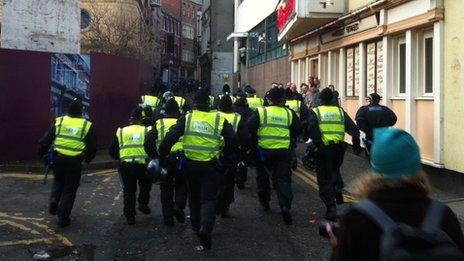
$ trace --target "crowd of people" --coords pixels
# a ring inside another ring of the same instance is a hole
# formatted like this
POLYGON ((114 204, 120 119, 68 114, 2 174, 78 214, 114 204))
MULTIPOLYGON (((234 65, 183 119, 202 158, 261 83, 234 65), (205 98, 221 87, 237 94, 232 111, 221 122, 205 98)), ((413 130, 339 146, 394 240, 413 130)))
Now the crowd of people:
MULTIPOLYGON (((458 220, 450 209, 431 200, 426 176, 420 170, 421 164, 419 150, 413 138, 406 132, 390 127, 396 124, 396 115, 388 107, 380 105, 381 97, 375 93, 368 95, 368 105, 359 108, 354 121, 339 105, 339 95, 333 84, 320 90, 320 80, 311 76, 306 84, 301 84, 299 90, 294 83, 281 84, 273 83, 263 97, 258 96, 255 89, 248 85, 232 94, 230 87, 224 84, 221 95, 213 96, 203 88, 196 91, 193 98, 183 97, 176 88, 170 91, 152 87, 134 108, 128 124, 117 130, 109 148, 110 157, 120 161, 119 174, 123 182, 124 202, 123 212, 129 226, 135 224, 136 209, 147 215, 152 212, 149 206, 150 192, 154 183, 160 185, 163 220, 167 227, 186 221, 185 209, 188 201, 191 226, 199 238, 198 252, 212 247, 212 234, 216 217, 228 218, 230 206, 234 201, 235 187, 242 190, 246 185, 249 168, 255 168, 258 200, 264 211, 270 211, 271 183, 276 193, 283 220, 287 224, 292 224, 292 170, 297 168, 297 146, 312 146, 320 197, 326 207, 325 220, 338 221, 337 205, 344 204, 343 191, 344 183, 340 170, 346 149, 345 134, 350 134, 353 153, 362 153, 360 130, 365 133, 364 144, 375 175, 361 181, 358 197, 370 199, 342 216, 340 230, 336 234, 329 225, 327 231, 334 249, 332 260, 376 260, 385 249, 381 248, 382 225, 369 215, 372 205, 377 206, 376 213, 384 211, 393 221, 417 227, 433 205, 439 205, 443 216, 435 226, 443 230, 459 250, 464 250, 464 242, 458 220)), ((71 212, 80 180, 82 161, 90 162, 97 154, 96 137, 90 121, 82 117, 82 103, 76 99, 69 107, 67 116, 58 117, 40 142, 39 156, 44 159, 54 151, 54 178, 49 207, 50 214, 58 216, 58 224, 62 227, 69 226, 71 212)))

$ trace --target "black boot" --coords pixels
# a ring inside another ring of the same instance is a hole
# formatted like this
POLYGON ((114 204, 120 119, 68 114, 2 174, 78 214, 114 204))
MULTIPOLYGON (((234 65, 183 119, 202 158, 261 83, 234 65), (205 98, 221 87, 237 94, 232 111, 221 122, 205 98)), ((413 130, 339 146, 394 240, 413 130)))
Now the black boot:
POLYGON ((174 214, 176 218, 176 220, 180 223, 184 223, 185 221, 185 214, 183 210, 175 210, 175 214, 174 214))
POLYGON ((292 223, 292 216, 288 208, 287 207, 283 207, 282 210, 281 214, 282 214, 283 219, 286 224, 291 225, 292 223))
POLYGON ((129 225, 135 225, 135 217, 133 216, 129 217, 126 217, 127 223, 129 225))
POLYGON ((332 206, 327 206, 326 215, 325 213, 325 218, 329 220, 334 221, 336 220, 337 214, 336 205, 330 205, 332 206))
POLYGON ((211 234, 206 232, 207 231, 203 228, 205 227, 201 227, 199 233, 198 233, 201 245, 204 249, 205 250, 210 250, 212 245, 211 238, 211 234))
POLYGON ((170 227, 174 226, 174 221, 173 217, 164 217, 164 223, 165 225, 170 227))
POLYGON ((70 224, 70 219, 68 218, 59 217, 58 223, 59 227, 63 228, 69 226, 70 224))
POLYGON ((336 197, 336 202, 339 206, 340 205, 344 204, 344 199, 343 194, 337 194, 336 197))
POLYGON ((57 202, 53 201, 51 201, 49 205, 49 209, 48 210, 51 215, 55 215, 57 214, 58 204, 57 202))
POLYGON ((146 215, 149 215, 151 213, 151 209, 147 206, 149 205, 143 204, 139 204, 138 209, 141 212, 146 215))

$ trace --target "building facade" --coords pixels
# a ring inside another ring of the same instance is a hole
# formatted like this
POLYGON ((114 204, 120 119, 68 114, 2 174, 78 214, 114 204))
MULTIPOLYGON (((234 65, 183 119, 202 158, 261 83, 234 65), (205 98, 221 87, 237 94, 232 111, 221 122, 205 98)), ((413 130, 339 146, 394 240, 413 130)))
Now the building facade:
MULTIPOLYGON (((333 83, 340 93, 341 104, 353 118, 358 108, 366 103, 365 97, 374 92, 382 95, 382 103, 389 106, 398 116, 397 127, 407 130, 415 137, 420 147, 423 163, 438 168, 445 168, 453 171, 464 172, 464 150, 459 146, 464 142, 464 138, 458 126, 464 119, 462 100, 464 96, 462 81, 463 75, 461 67, 464 57, 464 52, 460 45, 464 36, 463 30, 458 30, 464 19, 459 13, 464 11, 464 7, 455 1, 449 0, 387 0, 371 1, 353 0, 347 2, 349 10, 340 17, 309 30, 306 23, 318 23, 310 16, 300 23, 291 23, 295 18, 282 19, 287 25, 280 30, 279 37, 289 45, 292 81, 298 84, 307 81, 309 75, 321 78, 321 87, 333 83)), ((336 8, 337 1, 331 1, 336 3, 330 8, 336 8)))
POLYGON ((181 79, 189 80, 193 80, 195 77, 195 75, 197 64, 196 65, 198 51, 197 30, 198 32, 197 23, 197 14, 201 9, 201 4, 197 2, 189 0, 182 0, 182 42, 181 47, 182 45, 181 53, 182 51, 181 60, 181 71, 180 75, 181 79))
POLYGON ((211 89, 212 94, 220 94, 223 84, 228 84, 232 87, 233 73, 233 42, 227 40, 227 36, 233 31, 234 17, 234 2, 226 0, 205 0, 202 7, 201 26, 201 55, 199 59, 201 71, 200 78, 202 85, 211 89))
POLYGON ((276 9, 279 0, 265 1, 260 1, 246 0, 244 1, 235 1, 235 9, 236 13, 235 17, 234 32, 229 35, 228 39, 234 41, 234 85, 241 87, 249 84, 256 89, 258 94, 263 95, 270 87, 272 82, 280 82, 284 83, 290 81, 290 66, 288 62, 287 49, 283 43, 278 41, 277 13, 276 9))

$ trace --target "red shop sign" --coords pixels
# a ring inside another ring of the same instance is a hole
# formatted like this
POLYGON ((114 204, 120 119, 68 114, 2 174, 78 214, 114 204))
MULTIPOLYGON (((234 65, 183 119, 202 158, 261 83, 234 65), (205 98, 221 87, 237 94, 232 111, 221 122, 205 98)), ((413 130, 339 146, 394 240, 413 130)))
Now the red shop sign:
POLYGON ((282 0, 279 5, 278 7, 277 14, 277 26, 280 31, 281 31, 293 16, 295 9, 295 0, 282 0))

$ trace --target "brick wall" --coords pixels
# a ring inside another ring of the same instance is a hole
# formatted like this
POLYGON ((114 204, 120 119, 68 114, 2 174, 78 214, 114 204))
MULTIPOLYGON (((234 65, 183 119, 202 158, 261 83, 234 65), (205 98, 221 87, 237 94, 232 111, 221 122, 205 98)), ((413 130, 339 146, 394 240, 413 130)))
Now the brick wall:
POLYGON ((163 10, 167 11, 178 19, 180 20, 181 16, 181 4, 182 0, 162 0, 162 6, 163 10))

